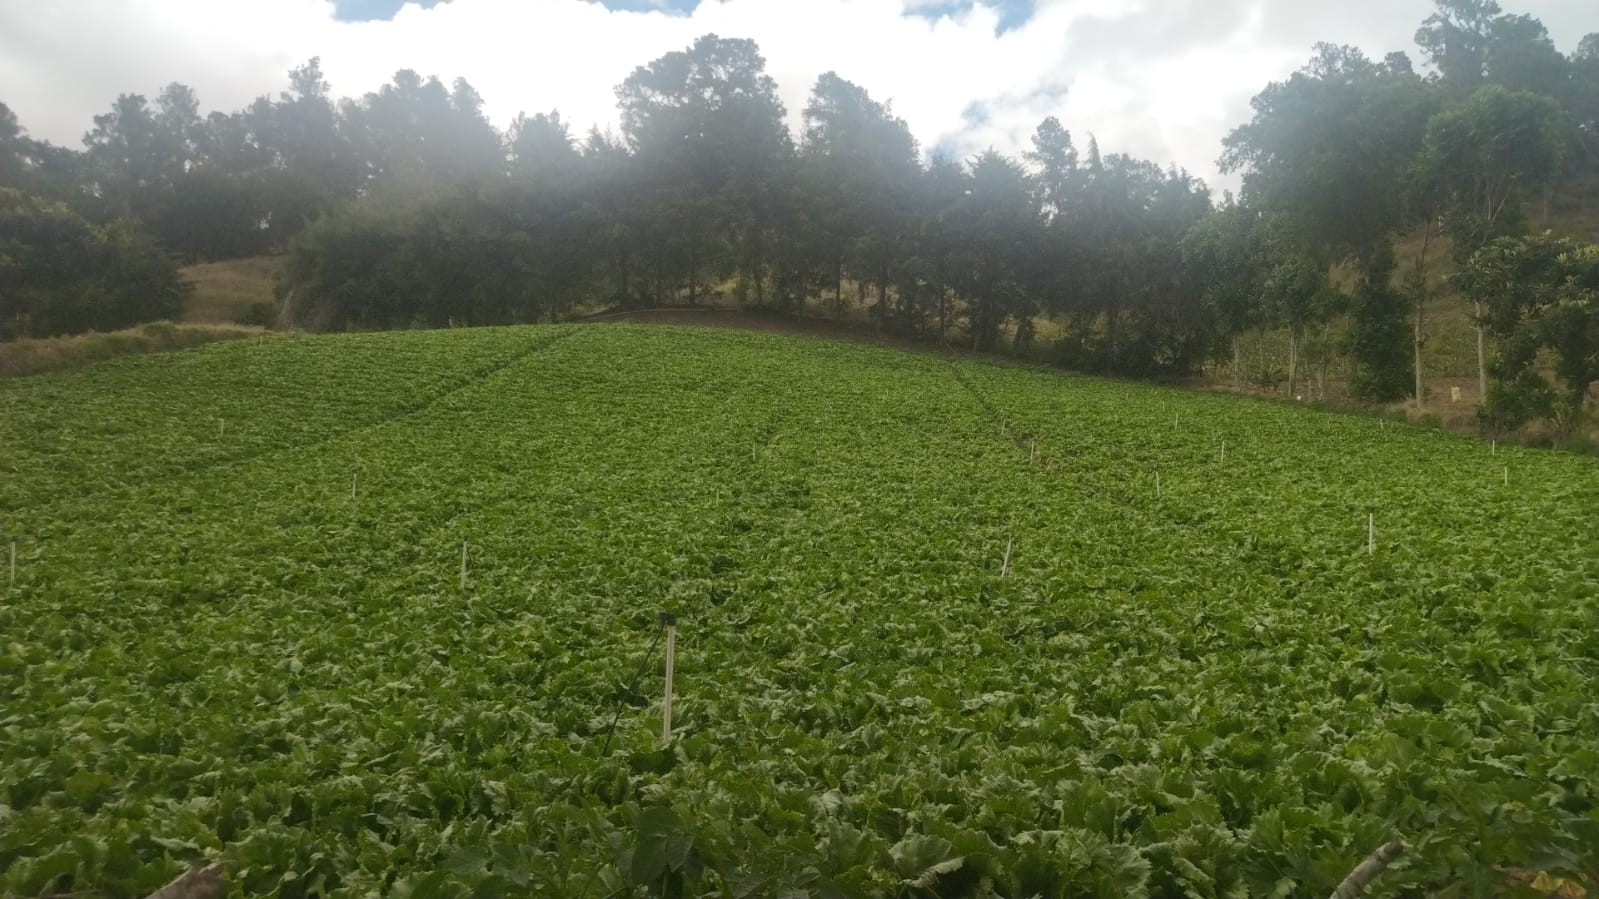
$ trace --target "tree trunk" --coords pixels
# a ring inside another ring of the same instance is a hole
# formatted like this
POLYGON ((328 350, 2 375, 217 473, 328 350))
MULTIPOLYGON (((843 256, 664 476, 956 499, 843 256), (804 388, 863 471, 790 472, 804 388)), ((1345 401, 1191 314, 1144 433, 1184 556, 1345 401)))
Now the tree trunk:
POLYGON ((1257 337, 1257 347, 1258 369, 1257 375, 1260 385, 1264 386, 1268 383, 1265 348, 1265 328, 1262 324, 1257 337))
POLYGON ((842 258, 838 256, 835 260, 835 279, 834 312, 835 317, 841 317, 843 308, 842 291, 842 283, 843 279, 842 272, 842 258))
POLYGON ((939 330, 941 342, 947 344, 947 290, 940 280, 938 287, 938 312, 939 330))
POLYGON ((1324 324, 1321 329, 1321 346, 1320 365, 1318 371, 1318 379, 1317 392, 1319 400, 1326 401, 1326 378, 1330 355, 1326 343, 1328 326, 1324 324))
POLYGON ((1424 338, 1423 334, 1424 322, 1424 291, 1417 297, 1414 333, 1415 404, 1418 412, 1424 410, 1424 383, 1422 350, 1424 338))
POLYGON ((689 246, 689 281, 688 285, 689 297, 689 305, 694 307, 697 303, 697 242, 691 232, 689 246))
POLYGON ((1298 346, 1299 342, 1298 330, 1296 326, 1290 325, 1288 333, 1289 339, 1288 384, 1288 397, 1297 399, 1298 346))
POLYGON ((1431 216, 1424 227, 1423 241, 1415 270, 1415 296, 1416 308, 1414 341, 1415 401, 1418 412, 1424 408, 1425 393, 1422 349, 1424 341, 1424 309, 1428 294, 1425 265, 1431 240, 1433 235, 1431 216))
POLYGON ((1474 304, 1478 321, 1476 327, 1479 392, 1478 405, 1485 405, 1488 388, 1486 366, 1486 345, 1485 332, 1481 321, 1483 314, 1482 303, 1479 301, 1474 304))
POLYGON ((880 334, 883 329, 884 322, 887 312, 887 280, 885 275, 879 282, 878 287, 878 297, 876 317, 876 329, 880 334))
POLYGON ((657 246, 655 255, 654 278, 654 286, 655 304, 659 306, 663 305, 664 291, 664 285, 662 252, 659 246, 657 246))

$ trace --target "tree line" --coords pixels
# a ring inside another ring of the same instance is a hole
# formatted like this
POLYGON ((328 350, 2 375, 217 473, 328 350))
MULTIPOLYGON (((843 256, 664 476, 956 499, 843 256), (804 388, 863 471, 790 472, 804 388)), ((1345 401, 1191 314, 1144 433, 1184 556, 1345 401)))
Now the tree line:
POLYGON ((1074 368, 1134 375, 1189 374, 1214 359, 1244 371, 1240 335, 1269 328, 1288 333, 1288 388, 1324 382, 1330 360, 1346 360, 1356 395, 1376 401, 1423 395, 1429 257, 1449 247, 1461 290, 1476 302, 1482 384, 1494 422, 1507 425, 1538 415, 1580 416, 1588 385, 1599 377, 1599 306, 1583 288, 1594 249, 1533 232, 1543 209, 1599 185, 1599 33, 1563 56, 1534 17, 1505 13, 1491 0, 1441 0, 1415 38, 1433 72, 1421 75, 1403 52, 1374 61, 1355 48, 1318 45, 1309 65, 1254 97, 1251 118, 1226 137, 1221 165, 1242 175, 1242 193, 1217 200, 1188 172, 1081 143, 1054 117, 1040 122, 1022 159, 989 150, 964 161, 922 152, 905 122, 863 88, 829 72, 815 82, 795 135, 754 42, 709 35, 636 69, 616 90, 621 131, 574 134, 558 112, 519 116, 503 134, 488 121, 475 89, 406 71, 362 98, 334 99, 315 59, 291 72, 289 90, 235 112, 202 114, 194 91, 174 83, 155 98, 124 94, 94 121, 80 152, 30 140, 0 105, 0 256, 0 328, 11 335, 101 326, 89 312, 114 300, 80 301, 71 315, 50 311, 61 263, 15 264, 41 227, 141 235, 129 259, 158 248, 181 262, 289 251, 282 286, 287 321, 316 330, 552 321, 581 308, 699 303, 724 294, 749 307, 866 316, 875 328, 988 350, 1028 352, 1074 368))

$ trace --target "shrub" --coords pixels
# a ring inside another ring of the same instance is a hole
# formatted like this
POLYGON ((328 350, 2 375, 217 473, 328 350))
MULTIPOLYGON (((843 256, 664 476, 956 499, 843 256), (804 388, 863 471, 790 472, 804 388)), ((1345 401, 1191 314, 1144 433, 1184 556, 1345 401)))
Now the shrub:
POLYGON ((0 188, 0 338, 45 337, 90 330, 113 330, 155 319, 178 315, 187 289, 173 262, 134 223, 121 221, 104 228, 94 225, 62 205, 9 188, 0 188))

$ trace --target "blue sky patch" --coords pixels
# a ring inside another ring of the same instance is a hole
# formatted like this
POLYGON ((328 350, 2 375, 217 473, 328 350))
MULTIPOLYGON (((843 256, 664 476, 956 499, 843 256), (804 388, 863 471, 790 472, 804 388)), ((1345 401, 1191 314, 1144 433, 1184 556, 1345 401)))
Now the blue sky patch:
MULTIPOLYGON (((390 20, 408 0, 335 0, 337 18, 344 21, 390 20)), ((692 13, 701 0, 589 0, 601 3, 609 9, 628 11, 662 11, 679 14, 692 13)), ((991 0, 990 4, 998 9, 1000 14, 998 34, 1024 25, 1033 15, 1033 0, 991 0)), ((908 14, 931 19, 958 14, 971 8, 974 0, 938 0, 908 14)), ((410 0, 431 8, 442 0, 410 0)))
MULTIPOLYGON (((1034 0, 990 0, 985 5, 996 8, 999 13, 997 32, 1001 34, 1023 25, 1031 18, 1034 11, 1034 0)), ((973 5, 973 0, 937 0, 909 13, 923 18, 932 19, 955 15, 970 9, 973 5)))
POLYGON ((697 7, 700 0, 597 0, 611 10, 638 11, 662 11, 680 14, 689 14, 697 7))
MULTIPOLYGON (((343 21, 389 20, 400 10, 407 0, 335 0, 335 17, 343 21)), ((412 2, 420 2, 423 7, 431 7, 437 4, 440 0, 412 0, 412 2)))

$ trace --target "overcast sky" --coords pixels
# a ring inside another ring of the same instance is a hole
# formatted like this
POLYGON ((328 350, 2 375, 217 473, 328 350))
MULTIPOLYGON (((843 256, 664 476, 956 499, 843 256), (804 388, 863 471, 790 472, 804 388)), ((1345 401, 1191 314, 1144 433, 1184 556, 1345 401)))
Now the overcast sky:
MULTIPOLYGON (((154 93, 175 79, 195 87, 205 109, 233 110, 286 87, 288 69, 318 55, 337 95, 357 95, 376 88, 400 68, 470 81, 485 98, 488 115, 502 128, 519 111, 559 110, 580 131, 617 122, 613 89, 634 68, 707 32, 755 39, 764 53, 795 127, 815 76, 830 69, 862 85, 907 120, 925 151, 936 147, 964 155, 990 147, 1016 155, 1042 117, 1056 115, 1084 145, 1091 132, 1104 148, 1183 166, 1218 188, 1235 186, 1214 168, 1223 135, 1248 117, 1248 101, 1261 87, 1303 65, 1317 40, 1355 44, 1376 58, 1397 48, 1421 61, 1411 38, 1432 7, 1431 0, 601 0, 461 0, 423 5, 388 0, 0 0, 0 95, 33 136, 76 147, 96 115, 120 92, 154 93)), ((1542 18, 1560 50, 1569 53, 1584 34, 1599 30, 1599 0, 1501 0, 1508 10, 1542 18)))

